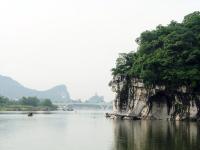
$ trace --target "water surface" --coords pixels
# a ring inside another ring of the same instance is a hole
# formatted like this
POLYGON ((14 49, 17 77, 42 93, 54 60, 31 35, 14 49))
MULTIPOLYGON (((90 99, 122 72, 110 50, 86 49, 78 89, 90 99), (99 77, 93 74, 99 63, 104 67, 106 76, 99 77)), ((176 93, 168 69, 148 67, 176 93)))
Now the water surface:
POLYGON ((104 112, 95 112, 84 111, 79 112, 59 112, 52 114, 38 114, 28 118, 25 114, 0 114, 0 150, 174 150, 200 150, 200 126, 198 123, 158 121, 128 121, 112 120, 104 118, 104 112))

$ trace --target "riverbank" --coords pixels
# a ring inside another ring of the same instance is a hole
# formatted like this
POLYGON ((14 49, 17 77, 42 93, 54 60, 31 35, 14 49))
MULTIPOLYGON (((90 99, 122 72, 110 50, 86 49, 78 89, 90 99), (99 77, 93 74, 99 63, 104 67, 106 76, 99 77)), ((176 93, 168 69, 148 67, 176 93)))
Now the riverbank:
POLYGON ((19 105, 9 105, 7 106, 0 106, 0 112, 3 111, 53 111, 57 110, 57 106, 47 107, 49 106, 39 106, 35 107, 33 106, 19 105))
POLYGON ((23 97, 20 99, 16 101, 17 100, 12 100, 6 97, 0 96, 0 111, 52 111, 57 110, 57 106, 53 104, 52 103, 50 99, 40 99, 36 97, 23 97))
POLYGON ((173 119, 170 117, 163 119, 158 119, 153 116, 149 116, 144 118, 144 117, 129 115, 125 114, 113 113, 107 113, 105 114, 106 118, 108 118, 116 120, 170 120, 174 121, 172 120, 179 121, 195 121, 199 122, 200 120, 200 119, 195 117, 191 118, 186 118, 182 119, 178 118, 173 119))
POLYGON ((105 116, 106 114, 106 118, 115 119, 128 120, 140 120, 143 119, 137 116, 131 116, 124 114, 110 113, 106 113, 105 116))

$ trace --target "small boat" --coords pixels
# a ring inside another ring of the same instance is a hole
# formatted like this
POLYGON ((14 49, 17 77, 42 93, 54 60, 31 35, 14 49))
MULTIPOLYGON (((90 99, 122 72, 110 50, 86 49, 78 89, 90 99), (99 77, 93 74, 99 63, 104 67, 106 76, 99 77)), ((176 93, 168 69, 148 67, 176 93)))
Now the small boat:
POLYGON ((74 109, 72 108, 67 108, 67 111, 74 111, 74 109))
POLYGON ((72 108, 64 108, 61 110, 66 111, 74 111, 74 109, 72 108))
POLYGON ((31 113, 30 111, 28 114, 28 117, 32 117, 33 115, 32 111, 31 113))

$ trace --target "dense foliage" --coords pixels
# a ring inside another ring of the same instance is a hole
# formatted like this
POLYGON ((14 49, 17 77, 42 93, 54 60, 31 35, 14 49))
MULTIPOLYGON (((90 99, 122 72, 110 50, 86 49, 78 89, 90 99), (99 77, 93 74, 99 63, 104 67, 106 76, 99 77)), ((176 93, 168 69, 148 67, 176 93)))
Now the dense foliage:
POLYGON ((55 110, 56 108, 56 106, 52 104, 52 103, 50 99, 42 99, 44 100, 39 99, 36 97, 23 97, 17 101, 11 100, 8 98, 1 96, 0 97, 0 110, 55 110))
POLYGON ((200 85, 200 12, 195 12, 184 17, 182 24, 172 20, 170 24, 166 26, 158 25, 155 30, 143 32, 136 40, 139 46, 137 52, 124 53, 120 55, 116 62, 116 67, 112 69, 112 74, 142 79, 146 85, 161 85, 165 84, 171 87, 177 87, 183 85, 190 87, 195 91, 200 85))

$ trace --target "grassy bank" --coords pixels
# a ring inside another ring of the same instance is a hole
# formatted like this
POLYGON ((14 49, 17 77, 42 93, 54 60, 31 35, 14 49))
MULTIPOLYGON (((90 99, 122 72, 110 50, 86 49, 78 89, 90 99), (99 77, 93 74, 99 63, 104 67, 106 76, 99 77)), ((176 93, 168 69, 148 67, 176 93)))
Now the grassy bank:
POLYGON ((5 97, 0 96, 0 111, 53 111, 57 109, 57 106, 52 104, 51 100, 49 99, 39 99, 36 97, 23 97, 17 101, 11 100, 5 97))

